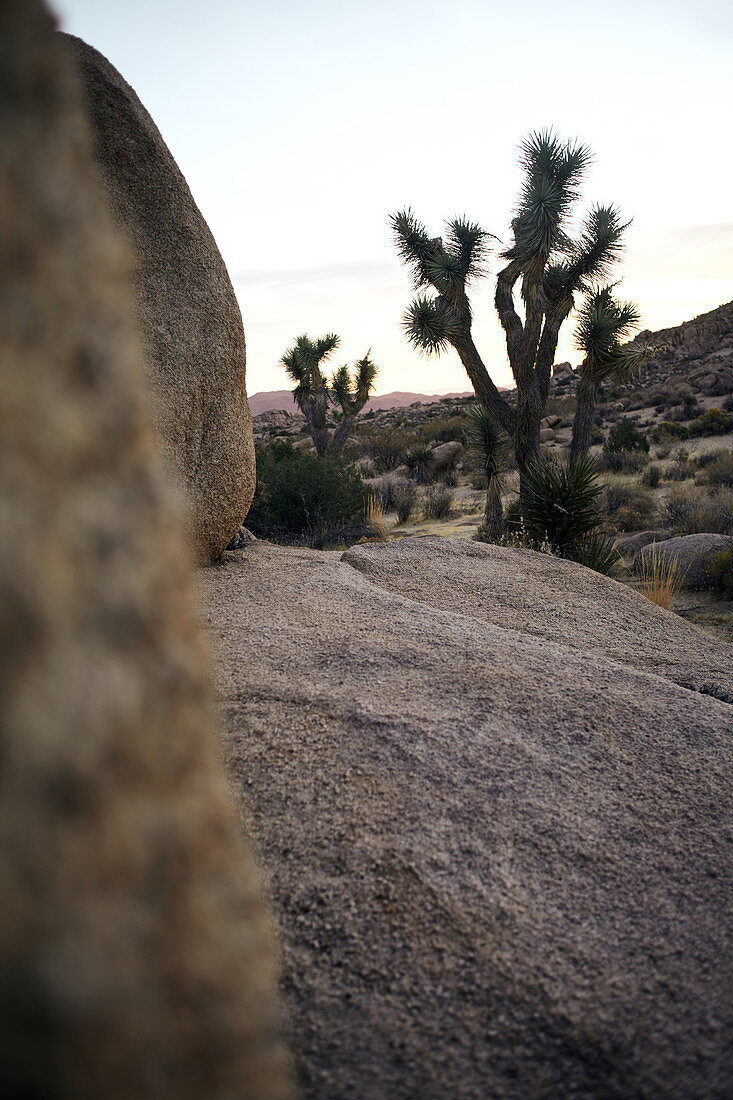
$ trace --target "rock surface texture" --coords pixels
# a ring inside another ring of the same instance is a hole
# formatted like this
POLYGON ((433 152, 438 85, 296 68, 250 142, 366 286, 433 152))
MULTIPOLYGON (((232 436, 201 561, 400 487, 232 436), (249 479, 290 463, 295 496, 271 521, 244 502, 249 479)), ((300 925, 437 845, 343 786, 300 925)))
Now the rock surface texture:
POLYGON ((192 573, 180 518, 164 479, 148 422, 142 359, 133 329, 127 252, 111 226, 92 155, 82 95, 73 67, 47 16, 33 0, 0 3, 0 361, 0 640, 0 847, 0 1033, 0 1094, 4 1097, 134 1100, 187 1100, 279 1097, 287 1094, 275 1021, 271 936, 256 878, 221 771, 207 682, 207 652, 194 617, 192 573))
POLYGON ((250 412, 245 389, 245 342, 240 312, 226 268, 211 234, 178 167, 154 123, 132 88, 104 57, 78 38, 63 36, 76 59, 83 81, 93 126, 94 149, 115 218, 125 232, 135 259, 136 308, 155 411, 155 425, 170 469, 185 491, 189 509, 189 530, 199 560, 206 563, 219 557, 242 523, 250 505, 255 485, 254 447, 250 412))
POLYGON ((353 548, 343 555, 254 544, 206 574, 209 622, 219 647, 220 690, 227 715, 231 763, 248 798, 282 929, 286 995, 303 1096, 326 1100, 577 1097, 723 1099, 731 1081, 731 768, 733 669, 730 650, 621 585, 566 561, 474 543, 422 538, 353 548), (241 660, 242 638, 259 639, 241 660))

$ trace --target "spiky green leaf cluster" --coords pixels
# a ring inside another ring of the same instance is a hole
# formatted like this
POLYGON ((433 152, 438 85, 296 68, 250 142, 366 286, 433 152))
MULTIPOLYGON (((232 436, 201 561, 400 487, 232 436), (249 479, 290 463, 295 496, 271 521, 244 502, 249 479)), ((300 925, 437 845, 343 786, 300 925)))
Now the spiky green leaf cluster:
POLYGON ((540 459, 531 465, 525 475, 523 511, 524 524, 530 535, 538 541, 547 540, 556 551, 561 552, 595 530, 598 524, 598 513, 596 502, 600 489, 595 461, 587 457, 565 466, 551 459, 540 459))
POLYGON ((580 183, 591 158, 590 148, 577 142, 563 141, 550 129, 530 134, 521 144, 520 164, 525 174, 519 201, 512 224, 514 244, 503 253, 503 258, 528 263, 545 263, 553 253, 567 253, 572 251, 572 243, 567 236, 564 225, 578 196, 580 183))
POLYGON ((640 322, 640 311, 634 303, 618 301, 613 294, 614 286, 605 286, 588 291, 578 315, 575 333, 576 346, 586 356, 582 370, 591 372, 597 383, 612 374, 622 381, 627 381, 633 374, 657 349, 644 345, 636 347, 623 345, 640 322))
POLYGON ((305 334, 300 335, 282 357, 281 362, 292 381, 296 383, 293 392, 298 403, 326 385, 320 366, 340 344, 340 338, 332 333, 313 340, 305 334))
POLYGON ((423 291, 430 287, 437 291, 437 296, 419 294, 410 305, 403 318, 403 326, 408 339, 416 348, 429 354, 440 354, 455 337, 460 320, 470 323, 470 309, 466 295, 466 284, 483 273, 483 265, 488 251, 487 242, 489 235, 478 224, 459 216, 446 223, 445 238, 430 237, 424 224, 418 220, 411 209, 407 208, 390 217, 399 256, 411 270, 414 289, 423 291))
POLYGON ((471 405, 466 410, 466 435, 469 452, 489 480, 501 477, 505 469, 509 443, 509 439, 493 417, 482 405, 471 405))
POLYGON ((554 553, 605 574, 611 574, 615 569, 620 558, 611 541, 598 530, 599 516, 596 502, 600 491, 597 468, 592 458, 584 457, 564 466, 551 459, 539 459, 530 467, 525 476, 525 499, 522 509, 522 518, 525 531, 538 545, 547 543, 554 553))

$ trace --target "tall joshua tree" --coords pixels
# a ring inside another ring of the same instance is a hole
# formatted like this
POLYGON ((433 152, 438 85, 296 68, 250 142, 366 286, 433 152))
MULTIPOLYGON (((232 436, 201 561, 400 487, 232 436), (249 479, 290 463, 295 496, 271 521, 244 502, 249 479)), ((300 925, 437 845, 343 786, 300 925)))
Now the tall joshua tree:
POLYGON ((614 298, 612 285, 588 290, 579 313, 575 336, 577 347, 585 354, 580 368, 577 390, 577 403, 570 450, 571 463, 583 457, 590 447, 596 398, 600 385, 610 376, 622 382, 627 382, 643 362, 658 349, 650 346, 635 347, 621 344, 638 325, 640 316, 637 306, 630 302, 619 302, 614 298))
POLYGON ((378 369, 368 354, 354 364, 353 378, 345 364, 337 368, 329 382, 320 367, 340 344, 338 335, 328 334, 313 341, 304 333, 297 338, 293 346, 286 351, 281 361, 289 376, 295 383, 293 395, 306 420, 318 457, 340 452, 359 413, 366 403, 373 388, 378 369), (328 417, 329 406, 339 406, 341 417, 333 432, 329 432, 328 417))
POLYGON ((539 454, 540 423, 545 406, 560 329, 574 305, 574 295, 605 276, 621 252, 621 240, 625 227, 615 206, 592 206, 577 236, 570 236, 568 224, 590 156, 587 146, 561 140, 551 131, 533 133, 522 143, 520 163, 524 171, 524 181, 512 224, 512 244, 498 255, 506 263, 497 276, 494 304, 506 338, 507 351, 517 391, 515 408, 498 391, 474 343, 471 332, 472 314, 467 291, 473 281, 483 274, 490 234, 462 217, 448 222, 445 238, 433 238, 409 208, 390 217, 401 258, 412 270, 415 291, 419 292, 404 315, 404 327, 409 340, 421 351, 438 354, 451 345, 457 352, 480 402, 512 439, 521 478, 539 454), (524 317, 520 316, 514 296, 521 295, 524 317))

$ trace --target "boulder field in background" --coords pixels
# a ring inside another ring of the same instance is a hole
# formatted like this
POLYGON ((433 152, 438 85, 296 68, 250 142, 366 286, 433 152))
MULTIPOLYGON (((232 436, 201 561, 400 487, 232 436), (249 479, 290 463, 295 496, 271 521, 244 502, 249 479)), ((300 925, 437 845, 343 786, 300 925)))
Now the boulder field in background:
POLYGON ((284 990, 303 1097, 321 1100, 424 1100, 551 1097, 669 1100, 724 1100, 732 1077, 730 956, 733 706, 731 650, 621 585, 568 561, 470 542, 407 538, 353 548, 342 555, 255 543, 204 576, 232 766, 247 799, 282 932, 284 990), (258 638, 242 660, 242 638, 258 638))
POLYGON ((133 251, 137 314, 154 408, 155 425, 170 470, 184 490, 188 505, 190 534, 199 562, 209 562, 218 558, 245 519, 255 488, 255 464, 251 417, 245 389, 245 343, 240 310, 222 258, 184 178, 150 115, 122 76, 100 53, 79 39, 64 34, 82 78, 93 127, 94 150, 116 222, 122 227, 133 251))
POLYGON ((93 158, 81 87, 49 17, 35 0, 5 0, 0 5, 0 443, 0 760, 0 1035, 0 1096, 88 1100, 268 1100, 289 1095, 277 1031, 271 930, 220 763, 208 683, 208 648, 196 622, 190 554, 150 428, 142 358, 132 320, 128 253, 110 222, 93 158))

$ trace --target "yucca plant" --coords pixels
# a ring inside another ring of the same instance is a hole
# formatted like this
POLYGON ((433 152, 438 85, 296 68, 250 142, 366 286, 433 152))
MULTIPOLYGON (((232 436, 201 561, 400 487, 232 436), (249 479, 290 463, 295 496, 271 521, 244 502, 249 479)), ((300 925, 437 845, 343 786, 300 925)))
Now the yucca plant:
POLYGON ((611 541, 599 532, 599 514, 597 501, 601 488, 595 463, 590 457, 563 465, 552 459, 539 459, 527 470, 522 511, 523 526, 527 535, 538 544, 548 544, 552 552, 604 573, 611 573, 619 558, 611 541))
POLYGON ((590 158, 589 148, 576 142, 564 141, 548 130, 534 133, 522 143, 520 161, 525 177, 512 224, 512 241, 499 255, 506 263, 498 275, 494 302, 506 339, 507 353, 516 384, 516 408, 511 405, 494 384, 471 336, 472 314, 468 293, 472 283, 483 275, 490 234, 464 217, 448 221, 444 238, 432 236, 409 207, 390 217, 399 254, 412 271, 414 288, 418 293, 404 315, 404 326, 408 341, 426 354, 439 354, 451 346, 457 351, 479 401, 512 439, 520 473, 520 491, 523 497, 526 472, 539 455, 539 435, 560 329, 574 305, 574 296, 605 277, 621 252, 621 239, 627 226, 614 206, 592 206, 577 236, 571 237, 569 223, 590 158), (521 298, 521 309, 514 300, 517 292, 521 298))
POLYGON ((284 354, 281 361, 294 384, 293 395, 305 419, 319 457, 340 452, 360 412, 366 403, 373 388, 378 370, 368 354, 355 363, 353 378, 345 364, 339 367, 329 381, 322 372, 322 365, 340 344, 337 334, 329 334, 313 340, 303 333, 284 354), (329 433, 328 412, 331 405, 339 407, 340 415, 333 433, 329 433))
POLYGON ((427 445, 418 444, 404 455, 404 464, 408 469, 413 480, 420 484, 425 484, 430 480, 434 465, 434 457, 432 449, 427 445))
POLYGON ((465 430, 469 453, 486 477, 487 490, 484 517, 479 529, 479 537, 482 541, 495 542, 501 538, 503 531, 503 514, 501 494, 509 441, 507 436, 490 413, 479 404, 466 408, 466 425, 465 430))

